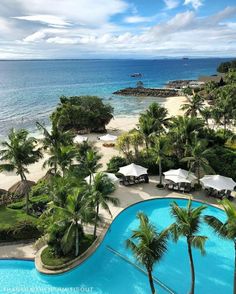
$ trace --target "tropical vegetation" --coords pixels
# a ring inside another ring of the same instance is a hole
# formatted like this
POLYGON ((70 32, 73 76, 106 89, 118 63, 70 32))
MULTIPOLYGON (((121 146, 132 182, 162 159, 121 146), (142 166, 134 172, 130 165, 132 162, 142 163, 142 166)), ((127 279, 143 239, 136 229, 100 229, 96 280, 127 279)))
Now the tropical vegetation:
POLYGON ((139 263, 145 267, 147 273, 152 294, 157 293, 155 289, 153 276, 152 274, 154 265, 159 262, 160 262, 167 250, 168 231, 164 230, 159 232, 156 230, 155 226, 150 223, 148 217, 143 213, 141 212, 137 214, 137 219, 138 217, 140 223, 138 228, 135 231, 134 229, 131 236, 126 242, 126 246, 131 249, 135 257, 139 263))
POLYGON ((213 229, 215 233, 219 235, 221 238, 231 240, 234 247, 235 256, 234 267, 234 279, 233 283, 234 285, 233 289, 233 293, 236 294, 236 210, 235 206, 226 199, 221 202, 221 203, 223 207, 227 217, 228 218, 224 221, 223 221, 214 216, 208 215, 207 214, 204 218, 208 225, 213 229))
POLYGON ((189 294, 195 294, 195 272, 193 255, 192 250, 192 246, 200 251, 203 256, 205 253, 205 243, 207 239, 207 236, 199 235, 199 233, 201 222, 202 213, 206 207, 202 205, 193 208, 191 198, 187 204, 186 208, 184 207, 180 207, 175 201, 171 205, 171 214, 175 221, 169 228, 172 235, 174 241, 176 242, 182 237, 186 239, 190 264, 191 278, 191 286, 189 294))

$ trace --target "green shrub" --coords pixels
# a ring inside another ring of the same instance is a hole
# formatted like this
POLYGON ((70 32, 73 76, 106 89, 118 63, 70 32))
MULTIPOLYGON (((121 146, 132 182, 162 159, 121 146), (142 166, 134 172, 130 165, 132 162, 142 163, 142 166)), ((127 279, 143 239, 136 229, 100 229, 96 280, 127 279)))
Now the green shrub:
POLYGON ((107 164, 107 172, 113 173, 117 173, 120 167, 125 166, 127 163, 126 159, 120 156, 113 156, 107 164))
POLYGON ((210 152, 206 156, 208 160, 210 165, 214 170, 216 174, 219 174, 223 176, 232 177, 235 181, 236 179, 236 151, 226 148, 222 146, 217 146, 214 148, 212 148, 210 152))
MULTIPOLYGON (((48 246, 48 247, 44 249, 41 255, 42 262, 46 265, 51 266, 58 266, 63 265, 71 260, 75 258, 73 252, 65 256, 57 255, 55 253, 55 249, 50 246, 48 246)), ((92 244, 94 240, 93 237, 93 235, 84 235, 84 237, 80 240, 79 253, 80 255, 86 251, 92 244)))
MULTIPOLYGON (((151 153, 142 152, 138 158, 134 161, 134 163, 142 166, 147 168, 149 174, 159 174, 159 166, 156 162, 156 160, 155 156, 151 153)), ((162 168, 163 172, 168 170, 177 166, 179 167, 179 163, 176 156, 171 156, 162 162, 162 168)))
POLYGON ((31 239, 35 239, 39 237, 41 233, 38 229, 36 223, 33 222, 29 220, 24 220, 17 222, 15 225, 10 228, 8 228, 0 229, 0 241, 8 241, 6 242, 12 241, 27 240, 31 239))

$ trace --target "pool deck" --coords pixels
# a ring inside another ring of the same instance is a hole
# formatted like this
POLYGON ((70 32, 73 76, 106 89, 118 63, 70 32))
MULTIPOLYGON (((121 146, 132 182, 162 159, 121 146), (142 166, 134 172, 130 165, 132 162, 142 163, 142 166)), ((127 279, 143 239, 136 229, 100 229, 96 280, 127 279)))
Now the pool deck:
MULTIPOLYGON (((191 195, 193 199, 214 205, 220 207, 216 199, 207 197, 204 191, 198 191, 191 194, 186 194, 175 192, 170 191, 163 189, 158 189, 156 186, 159 177, 151 176, 149 184, 140 184, 128 187, 121 186, 119 185, 113 195, 115 197, 119 199, 120 203, 117 207, 110 205, 110 209, 114 218, 124 209, 135 203, 145 200, 153 199, 158 198, 166 198, 170 197, 181 198, 189 198, 191 195)), ((33 243, 9 243, 5 245, 0 245, 0 258, 5 258, 28 259, 34 259, 37 251, 33 246, 33 243)), ((106 219, 110 220, 109 214, 101 208, 100 214, 106 219)), ((87 232, 92 232, 93 227, 89 226, 85 228, 87 232)))

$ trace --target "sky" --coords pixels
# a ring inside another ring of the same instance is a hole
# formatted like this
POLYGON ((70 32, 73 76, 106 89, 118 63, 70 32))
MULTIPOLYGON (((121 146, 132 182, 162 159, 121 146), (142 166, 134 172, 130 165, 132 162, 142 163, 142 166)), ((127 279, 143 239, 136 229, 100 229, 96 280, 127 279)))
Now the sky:
POLYGON ((236 0, 231 0, 0 0, 0 59, 39 59, 62 58, 151 58, 174 57, 236 57, 236 0))

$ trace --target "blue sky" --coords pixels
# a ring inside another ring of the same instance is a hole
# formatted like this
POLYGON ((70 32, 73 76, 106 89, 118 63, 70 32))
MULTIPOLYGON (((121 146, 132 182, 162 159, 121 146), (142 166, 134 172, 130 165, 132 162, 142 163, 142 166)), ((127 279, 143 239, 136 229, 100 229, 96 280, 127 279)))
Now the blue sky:
POLYGON ((176 57, 188 56, 193 57, 236 57, 236 0, 119 0, 0 0, 0 59, 62 58, 143 58, 176 57))

